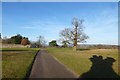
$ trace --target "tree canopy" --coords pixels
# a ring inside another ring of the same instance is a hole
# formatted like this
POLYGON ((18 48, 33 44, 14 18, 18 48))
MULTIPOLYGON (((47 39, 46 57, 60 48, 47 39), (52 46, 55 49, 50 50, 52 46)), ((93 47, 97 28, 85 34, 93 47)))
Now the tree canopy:
POLYGON ((18 35, 12 36, 10 38, 7 38, 7 37, 3 38, 3 43, 7 43, 7 44, 21 44, 21 41, 22 43, 26 41, 22 39, 26 39, 27 40, 27 44, 29 44, 29 39, 27 37, 24 37, 21 35, 20 34, 17 34, 18 35), (22 41, 23 41, 23 42, 22 41))
POLYGON ((74 27, 70 28, 65 28, 64 30, 60 31, 59 36, 60 34, 60 41, 66 45, 71 44, 75 45, 73 46, 76 47, 77 45, 77 43, 81 43, 86 42, 86 41, 89 37, 84 33, 84 28, 82 24, 83 22, 84 21, 77 18, 73 18, 72 21, 72 26, 74 27))
POLYGON ((59 45, 57 44, 56 40, 51 40, 53 41, 49 42, 49 46, 51 47, 55 47, 59 45))
POLYGON ((29 42, 28 38, 26 38, 24 37, 21 41, 22 46, 23 45, 25 45, 29 44, 29 42))

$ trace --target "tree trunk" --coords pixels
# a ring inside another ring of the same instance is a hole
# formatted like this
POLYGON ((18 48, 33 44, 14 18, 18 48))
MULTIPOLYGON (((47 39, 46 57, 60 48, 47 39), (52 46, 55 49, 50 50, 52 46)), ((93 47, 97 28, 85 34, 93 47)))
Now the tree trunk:
POLYGON ((73 49, 73 51, 76 51, 77 50, 77 46, 74 46, 73 49))
POLYGON ((77 25, 75 29, 74 41, 74 49, 72 50, 76 51, 77 49, 77 25))

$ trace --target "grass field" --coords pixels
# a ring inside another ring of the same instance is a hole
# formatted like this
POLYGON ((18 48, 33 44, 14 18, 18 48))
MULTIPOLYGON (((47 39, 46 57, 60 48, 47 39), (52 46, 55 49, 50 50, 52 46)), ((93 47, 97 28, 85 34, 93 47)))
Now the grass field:
POLYGON ((31 66, 33 61, 36 54, 39 49, 37 48, 31 49, 33 48, 3 48, 5 49, 1 49, 3 50, 2 55, 2 77, 5 78, 25 78, 26 75, 30 69, 31 66))
POLYGON ((0 50, 5 51, 35 51, 40 49, 38 48, 3 48, 0 50))
POLYGON ((79 76, 88 71, 89 71, 92 65, 92 62, 88 59, 90 58, 94 55, 99 56, 101 55, 104 59, 107 57, 111 57, 115 59, 116 61, 114 62, 112 67, 115 72, 118 73, 118 50, 116 49, 98 49, 88 50, 90 49, 83 50, 85 49, 81 50, 81 49, 76 52, 74 52, 72 48, 48 48, 47 50, 49 53, 50 54, 55 57, 62 63, 70 69, 79 76))

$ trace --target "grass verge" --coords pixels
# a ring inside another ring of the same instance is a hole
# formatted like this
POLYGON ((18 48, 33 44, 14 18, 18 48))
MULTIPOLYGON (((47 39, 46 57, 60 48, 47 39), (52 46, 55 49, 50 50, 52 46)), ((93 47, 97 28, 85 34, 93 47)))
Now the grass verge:
POLYGON ((2 50, 6 51, 8 52, 2 52, 2 75, 3 79, 6 78, 17 78, 24 79, 28 73, 28 72, 30 69, 32 65, 32 63, 36 54, 37 53, 39 49, 37 49, 33 48, 35 49, 27 48, 23 49, 25 48, 20 49, 22 48, 12 48, 8 49, 10 48, 6 48, 2 50), (13 51, 13 54, 11 51, 9 54, 9 50, 12 51, 13 51), (27 50, 32 50, 30 52, 27 50), (22 53, 16 53, 19 52, 18 51, 22 53), (23 50, 26 52, 21 51, 23 50), (16 50, 17 52, 15 53, 16 50), (25 51, 26 50, 28 51, 25 51))
POLYGON ((3 48, 0 50, 5 51, 35 51, 40 49, 38 48, 3 48))
POLYGON ((104 59, 108 57, 111 57, 115 59, 117 61, 115 62, 114 62, 112 67, 115 72, 118 73, 118 50, 116 49, 97 49, 87 50, 83 50, 79 49, 79 50, 75 52, 71 49, 73 48, 47 48, 47 50, 49 53, 50 54, 55 57, 61 62, 69 68, 79 76, 88 71, 89 71, 92 65, 92 63, 89 59, 94 55, 101 56, 103 56, 104 59))

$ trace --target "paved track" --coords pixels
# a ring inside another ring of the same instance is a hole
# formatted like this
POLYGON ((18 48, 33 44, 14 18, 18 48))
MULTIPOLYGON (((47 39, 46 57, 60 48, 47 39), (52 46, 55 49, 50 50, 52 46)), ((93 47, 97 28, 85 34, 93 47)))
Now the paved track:
POLYGON ((44 50, 40 50, 42 51, 39 51, 37 55, 31 71, 29 78, 76 78, 76 75, 75 75, 63 65, 59 62, 53 57, 44 50))

